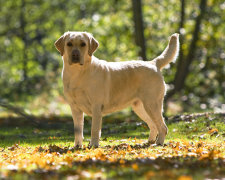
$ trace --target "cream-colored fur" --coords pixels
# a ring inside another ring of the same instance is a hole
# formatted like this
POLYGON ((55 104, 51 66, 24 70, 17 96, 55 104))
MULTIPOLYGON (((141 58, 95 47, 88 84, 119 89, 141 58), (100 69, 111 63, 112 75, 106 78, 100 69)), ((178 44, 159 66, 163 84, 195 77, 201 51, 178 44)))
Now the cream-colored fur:
POLYGON ((131 106, 136 114, 144 121, 147 123, 150 129, 149 142, 163 145, 165 137, 167 133, 167 127, 162 116, 163 106, 163 101, 166 90, 165 84, 160 70, 167 64, 176 59, 179 49, 179 34, 173 34, 170 38, 168 46, 160 56, 151 61, 146 62, 142 61, 108 62, 97 58, 93 56, 94 51, 98 48, 98 43, 91 34, 84 32, 67 32, 58 39, 55 43, 56 48, 58 49, 62 56, 63 62, 63 69, 62 76, 63 80, 65 97, 71 108, 74 123, 75 135, 75 146, 82 146, 83 136, 83 125, 84 117, 83 113, 92 116, 91 139, 91 146, 99 147, 99 139, 101 135, 102 116, 122 109, 131 106))

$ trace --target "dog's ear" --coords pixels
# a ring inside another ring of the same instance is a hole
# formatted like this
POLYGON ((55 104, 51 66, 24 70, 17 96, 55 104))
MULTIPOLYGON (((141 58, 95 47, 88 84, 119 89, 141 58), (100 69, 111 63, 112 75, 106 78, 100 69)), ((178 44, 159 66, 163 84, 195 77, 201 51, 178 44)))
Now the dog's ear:
POLYGON ((88 43, 89 47, 88 48, 88 52, 89 56, 93 56, 91 55, 95 52, 99 45, 98 41, 89 33, 85 32, 84 34, 88 39, 88 43))
POLYGON ((56 41, 54 45, 55 45, 56 48, 60 53, 62 57, 64 53, 64 51, 65 37, 65 34, 63 35, 56 41))

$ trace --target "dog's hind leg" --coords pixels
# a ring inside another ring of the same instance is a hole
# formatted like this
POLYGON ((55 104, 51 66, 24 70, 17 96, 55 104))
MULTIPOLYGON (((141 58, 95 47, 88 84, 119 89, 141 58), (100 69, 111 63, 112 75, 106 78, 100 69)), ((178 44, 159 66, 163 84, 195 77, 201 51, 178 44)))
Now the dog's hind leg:
POLYGON ((139 117, 141 119, 145 122, 146 122, 150 130, 150 132, 148 142, 152 144, 154 144, 156 140, 158 132, 154 122, 152 120, 145 110, 145 109, 142 102, 139 100, 140 101, 136 101, 132 106, 133 110, 139 117))
POLYGON ((158 101, 146 101, 146 99, 143 103, 145 109, 147 113, 151 118, 154 122, 157 128, 158 132, 158 138, 156 142, 156 144, 161 145, 163 145, 165 137, 167 133, 168 129, 164 121, 162 114, 162 107, 163 99, 162 99, 158 101))

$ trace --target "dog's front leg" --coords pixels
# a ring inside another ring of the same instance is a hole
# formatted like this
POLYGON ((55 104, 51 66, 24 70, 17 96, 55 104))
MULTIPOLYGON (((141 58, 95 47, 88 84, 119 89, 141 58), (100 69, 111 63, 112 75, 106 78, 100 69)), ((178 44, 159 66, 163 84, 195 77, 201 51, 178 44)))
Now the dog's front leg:
POLYGON ((95 105, 94 107, 93 105, 92 112, 92 118, 91 135, 91 143, 90 145, 94 147, 98 147, 99 145, 99 139, 101 135, 102 118, 101 109, 102 106, 100 105, 95 105))
POLYGON ((84 120, 84 116, 83 112, 77 109, 72 106, 71 105, 72 117, 73 115, 74 129, 75 140, 74 143, 75 147, 82 147, 83 137, 83 132, 84 120))

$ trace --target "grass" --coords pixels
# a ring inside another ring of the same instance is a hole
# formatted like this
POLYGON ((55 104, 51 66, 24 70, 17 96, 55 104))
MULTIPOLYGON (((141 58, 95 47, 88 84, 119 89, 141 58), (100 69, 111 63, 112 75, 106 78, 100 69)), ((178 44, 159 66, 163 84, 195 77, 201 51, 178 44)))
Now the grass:
POLYGON ((174 117, 169 119, 167 123, 169 130, 164 146, 147 145, 145 142, 148 138, 149 131, 145 123, 134 117, 121 117, 127 121, 122 122, 116 118, 116 122, 108 122, 111 117, 107 117, 103 122, 102 135, 99 148, 91 149, 87 148, 90 138, 90 129, 91 123, 89 120, 85 121, 84 139, 84 148, 75 150, 73 148, 73 126, 72 122, 43 123, 38 128, 33 126, 24 124, 20 126, 7 126, 1 125, 0 132, 0 179, 81 179, 145 179, 190 179, 221 178, 225 177, 225 119, 224 114, 212 114, 192 115, 194 114, 174 117))

